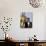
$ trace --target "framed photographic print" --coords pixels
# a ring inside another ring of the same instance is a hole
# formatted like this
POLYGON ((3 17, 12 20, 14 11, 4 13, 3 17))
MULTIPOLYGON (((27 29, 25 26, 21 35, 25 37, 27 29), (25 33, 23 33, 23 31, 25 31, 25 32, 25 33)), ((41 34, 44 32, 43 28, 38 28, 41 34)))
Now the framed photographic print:
POLYGON ((20 27, 23 28, 32 28, 33 16, 32 12, 22 12, 20 18, 20 27))

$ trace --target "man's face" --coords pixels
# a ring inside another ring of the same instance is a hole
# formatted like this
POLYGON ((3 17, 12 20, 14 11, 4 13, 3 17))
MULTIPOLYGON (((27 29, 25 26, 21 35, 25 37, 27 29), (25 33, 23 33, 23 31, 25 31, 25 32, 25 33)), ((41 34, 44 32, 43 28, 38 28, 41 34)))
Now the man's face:
POLYGON ((26 18, 26 22, 29 22, 31 20, 28 18, 26 18))

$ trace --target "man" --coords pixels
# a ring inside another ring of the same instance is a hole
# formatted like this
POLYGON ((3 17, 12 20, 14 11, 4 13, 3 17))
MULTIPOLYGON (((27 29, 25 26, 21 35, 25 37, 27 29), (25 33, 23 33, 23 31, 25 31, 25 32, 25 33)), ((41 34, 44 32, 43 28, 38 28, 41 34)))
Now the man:
POLYGON ((25 24, 25 28, 31 28, 32 26, 32 22, 30 22, 30 18, 26 18, 25 24))

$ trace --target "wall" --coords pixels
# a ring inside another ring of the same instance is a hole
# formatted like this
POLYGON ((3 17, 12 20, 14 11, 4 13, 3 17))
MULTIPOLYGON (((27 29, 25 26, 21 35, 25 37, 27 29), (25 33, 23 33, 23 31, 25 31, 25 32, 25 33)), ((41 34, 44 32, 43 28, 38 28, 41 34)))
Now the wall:
MULTIPOLYGON (((46 15, 45 11, 46 12, 46 9, 43 3, 43 7, 40 7, 40 8, 34 8, 30 6, 29 1, 28 0, 0 0, 0 17, 6 16, 6 17, 13 17, 13 22, 12 22, 12 25, 10 31, 7 32, 10 34, 10 37, 13 37, 14 39, 16 39, 16 40, 28 40, 29 39, 29 37, 32 37, 35 34, 37 35, 37 39, 39 39, 39 40, 44 40, 45 39, 45 35, 46 33, 45 33, 45 15, 46 15), (33 28, 32 29, 22 29, 20 28, 20 14, 21 14, 21 12, 33 12, 33 28), (45 33, 45 34, 44 33, 45 33)), ((2 36, 0 36, 0 39, 2 39, 2 36)), ((3 32, 1 31, 1 33, 0 34, 3 35, 1 34, 3 32)))

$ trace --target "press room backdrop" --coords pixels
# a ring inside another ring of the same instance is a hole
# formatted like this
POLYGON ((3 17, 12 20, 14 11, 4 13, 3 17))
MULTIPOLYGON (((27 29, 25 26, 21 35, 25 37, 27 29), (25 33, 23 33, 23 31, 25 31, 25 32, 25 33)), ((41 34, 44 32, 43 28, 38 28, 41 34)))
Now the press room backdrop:
MULTIPOLYGON (((39 39, 39 40, 46 40, 46 5, 45 5, 46 3, 44 2, 44 4, 42 5, 42 7, 39 7, 39 8, 34 8, 29 4, 29 0, 0 0, 0 22, 2 20, 3 21, 3 18, 5 16, 5 17, 12 17, 12 24, 9 31, 7 31, 8 34, 11 34, 9 36, 12 37, 13 39, 15 39, 15 40, 28 40, 29 39, 29 36, 31 38, 35 34, 37 36, 37 39, 39 39), (21 12, 32 12, 33 13, 33 23, 32 23, 33 24, 33 27, 31 29, 22 29, 22 28, 20 28, 20 14, 21 14, 21 12)), ((4 32, 0 29, 0 39, 4 39, 5 37, 3 35, 4 35, 4 32)), ((44 0, 45 1, 45 0, 44 0)))

